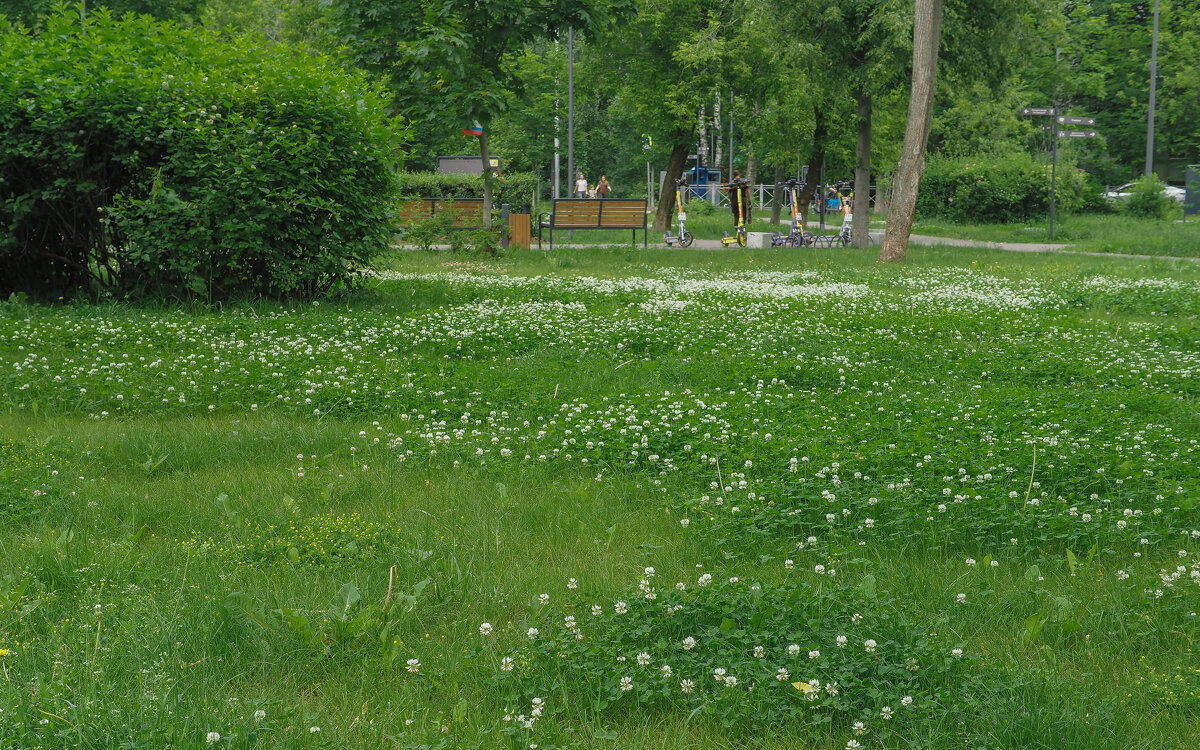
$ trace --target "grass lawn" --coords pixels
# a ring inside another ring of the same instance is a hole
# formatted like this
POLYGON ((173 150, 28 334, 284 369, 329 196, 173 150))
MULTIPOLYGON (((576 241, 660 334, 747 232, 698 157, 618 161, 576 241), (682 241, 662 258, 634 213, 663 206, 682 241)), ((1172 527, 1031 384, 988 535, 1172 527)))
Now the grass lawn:
MULTIPOLYGON (((1076 215, 1057 218, 1054 242, 1070 244, 1073 251, 1190 257, 1200 257, 1200 222, 1193 220, 1185 222, 1144 220, 1118 215, 1076 215)), ((1003 242, 1050 243, 1047 219, 1030 223, 983 225, 966 225, 936 220, 916 221, 912 233, 967 239, 1003 242)))
POLYGON ((232 747, 333 748, 1188 748, 1200 746, 1200 410, 1200 270, 1160 262, 913 247, 907 264, 876 267, 874 250, 644 251, 625 248, 519 252, 501 259, 410 252, 393 256, 361 291, 337 302, 202 309, 0 303, 0 748, 232 747))

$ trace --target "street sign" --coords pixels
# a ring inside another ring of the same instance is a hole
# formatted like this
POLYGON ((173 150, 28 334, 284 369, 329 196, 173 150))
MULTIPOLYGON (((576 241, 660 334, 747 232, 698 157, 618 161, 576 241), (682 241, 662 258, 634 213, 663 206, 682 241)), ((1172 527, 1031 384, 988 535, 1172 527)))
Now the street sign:
POLYGON ((1094 118, 1088 117, 1079 117, 1059 116, 1056 121, 1060 124, 1083 125, 1094 125, 1095 121, 1094 118))
POLYGON ((1055 108, 1024 108, 1021 112, 1022 115, 1031 116, 1054 116, 1057 112, 1055 108))
POLYGON ((1059 130, 1057 134, 1059 138, 1092 138, 1097 137, 1097 131, 1091 131, 1059 130))
POLYGON ((650 150, 653 144, 651 136, 646 134, 642 134, 643 148, 644 152, 650 150))

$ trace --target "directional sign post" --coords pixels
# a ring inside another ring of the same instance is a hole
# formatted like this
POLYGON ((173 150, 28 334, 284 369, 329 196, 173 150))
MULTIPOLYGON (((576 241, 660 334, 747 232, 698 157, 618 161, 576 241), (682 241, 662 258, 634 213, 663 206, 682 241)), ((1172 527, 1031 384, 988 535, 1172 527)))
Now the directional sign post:
POLYGON ((1058 115, 1057 108, 1023 108, 1020 113, 1025 116, 1055 117, 1055 124, 1050 126, 1043 126, 1043 130, 1054 131, 1052 150, 1052 163, 1049 236, 1052 242, 1054 238, 1054 226, 1056 195, 1057 142, 1061 138, 1095 138, 1098 134, 1093 130, 1069 130, 1065 126, 1089 126, 1094 125, 1094 118, 1089 117, 1058 115))

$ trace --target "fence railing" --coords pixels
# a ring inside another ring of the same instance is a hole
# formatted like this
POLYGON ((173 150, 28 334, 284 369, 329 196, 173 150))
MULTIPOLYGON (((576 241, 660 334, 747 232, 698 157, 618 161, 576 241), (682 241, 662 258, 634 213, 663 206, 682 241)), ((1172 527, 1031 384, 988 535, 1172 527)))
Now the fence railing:
MULTIPOLYGON (((688 185, 683 188, 683 199, 685 203, 694 200, 705 200, 717 206, 729 206, 729 194, 718 185, 688 185)), ((751 193, 752 205, 756 210, 769 209, 774 199, 775 186, 768 184, 751 185, 751 193)), ((869 190, 870 207, 875 208, 877 187, 872 185, 869 190)), ((819 211, 818 197, 814 194, 810 210, 819 211)))

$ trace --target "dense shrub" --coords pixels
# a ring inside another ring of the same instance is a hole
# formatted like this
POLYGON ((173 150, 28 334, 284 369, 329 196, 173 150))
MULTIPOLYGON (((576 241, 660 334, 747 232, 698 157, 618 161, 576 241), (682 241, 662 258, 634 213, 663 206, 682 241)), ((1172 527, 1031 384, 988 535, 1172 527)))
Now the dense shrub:
POLYGON ((1166 219, 1172 216, 1178 210, 1176 202, 1164 193, 1164 184, 1152 175, 1138 180, 1131 191, 1128 199, 1124 205, 1126 211, 1129 215, 1140 218, 1157 219, 1166 219))
MULTIPOLYGON (((407 197, 418 198, 483 198, 483 177, 476 175, 451 175, 432 172, 401 172, 399 176, 401 194, 407 197)), ((532 173, 505 173, 493 183, 493 203, 497 212, 502 204, 507 203, 512 213, 530 213, 532 197, 537 188, 537 176, 532 173)))
MULTIPOLYGON (((1027 220, 1046 214, 1049 208, 1051 166, 1037 162, 1026 153, 1002 156, 983 156, 966 159, 932 159, 923 177, 918 198, 917 213, 920 218, 938 217, 956 221, 986 223, 1002 223, 1027 220)), ((1057 209, 1066 213, 1077 210, 1082 206, 1083 175, 1070 164, 1060 163, 1057 170, 1057 209)))
POLYGON ((0 33, 0 268, 0 295, 20 291, 48 298, 86 290, 95 295, 222 299, 236 296, 307 297, 350 282, 375 253, 388 246, 395 180, 390 158, 403 128, 383 117, 384 97, 360 76, 346 73, 330 61, 250 38, 232 39, 131 15, 119 21, 100 11, 81 27, 77 15, 51 17, 40 36, 13 29, 0 33))

